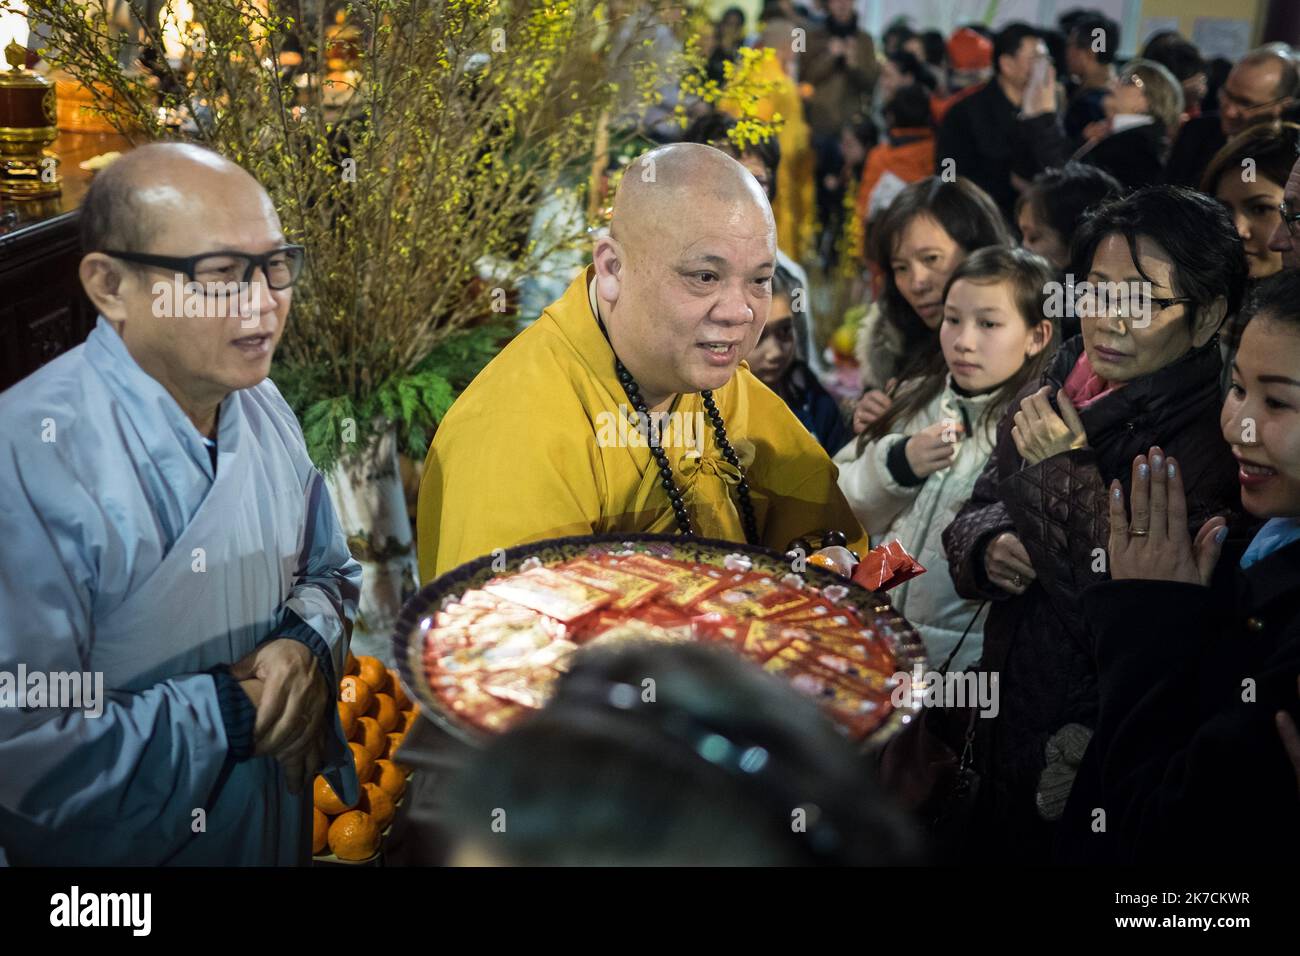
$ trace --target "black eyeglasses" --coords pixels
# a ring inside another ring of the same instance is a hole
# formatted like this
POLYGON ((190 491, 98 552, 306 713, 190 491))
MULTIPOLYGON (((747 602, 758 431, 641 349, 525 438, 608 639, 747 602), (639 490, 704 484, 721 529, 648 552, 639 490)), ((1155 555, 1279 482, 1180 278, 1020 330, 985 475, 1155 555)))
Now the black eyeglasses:
POLYGON ((250 282, 256 269, 261 268, 270 289, 282 290, 293 285, 301 274, 305 259, 305 247, 298 245, 287 245, 259 255, 234 250, 209 252, 189 257, 172 257, 104 249, 104 254, 130 262, 170 269, 184 275, 189 279, 204 285, 250 282))
POLYGON ((1278 207, 1282 220, 1286 227, 1290 236, 1296 237, 1297 231, 1297 223, 1300 222, 1300 212, 1295 213, 1291 212, 1289 205, 1286 201, 1282 201, 1278 207))
MULTIPOLYGON (((1135 306, 1143 300, 1141 295, 1131 297, 1127 295, 1098 295, 1090 289, 1076 290, 1076 306, 1077 314, 1082 317, 1110 314, 1123 319, 1131 318, 1130 312, 1136 313, 1136 308, 1130 308, 1130 300, 1135 306)), ((1195 300, 1189 297, 1158 298, 1153 296, 1145 296, 1146 300, 1156 306, 1157 313, 1180 303, 1189 303, 1195 300)))
POLYGON ((1220 87, 1217 94, 1221 105, 1230 104, 1243 114, 1250 114, 1263 109, 1274 106, 1292 99, 1290 95, 1279 97, 1263 103, 1252 103, 1241 98, 1228 91, 1226 87, 1220 87))

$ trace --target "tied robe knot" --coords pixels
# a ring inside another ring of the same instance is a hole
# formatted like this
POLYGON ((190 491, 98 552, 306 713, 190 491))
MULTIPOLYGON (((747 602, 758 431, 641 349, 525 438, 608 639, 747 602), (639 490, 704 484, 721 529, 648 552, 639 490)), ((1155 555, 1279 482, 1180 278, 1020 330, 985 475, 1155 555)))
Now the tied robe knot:
POLYGON ((738 468, 723 457, 720 450, 714 449, 705 454, 696 449, 689 450, 681 458, 678 465, 680 477, 683 488, 693 487, 701 475, 717 477, 732 488, 738 485, 742 477, 742 469, 747 469, 754 459, 755 449, 751 442, 744 440, 732 441, 732 447, 742 468, 738 468))

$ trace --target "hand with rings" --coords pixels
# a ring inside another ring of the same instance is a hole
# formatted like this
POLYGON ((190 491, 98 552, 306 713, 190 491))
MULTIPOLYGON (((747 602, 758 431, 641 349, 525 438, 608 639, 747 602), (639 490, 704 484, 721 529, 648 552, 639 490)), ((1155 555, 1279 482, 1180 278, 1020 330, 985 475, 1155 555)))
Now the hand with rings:
POLYGON ((1181 468, 1173 457, 1167 458, 1158 446, 1153 446, 1147 455, 1136 456, 1132 466, 1130 506, 1126 514, 1121 483, 1117 479, 1111 483, 1109 498, 1110 531, 1108 548, 1110 576, 1113 580, 1132 579, 1161 580, 1208 585, 1227 533, 1226 519, 1218 515, 1203 523, 1193 542, 1189 532, 1181 468))
POLYGON ((996 536, 986 547, 984 558, 986 575, 991 583, 1003 590, 1017 596, 1023 594, 1036 576, 1030 557, 1015 532, 1007 531, 996 536))

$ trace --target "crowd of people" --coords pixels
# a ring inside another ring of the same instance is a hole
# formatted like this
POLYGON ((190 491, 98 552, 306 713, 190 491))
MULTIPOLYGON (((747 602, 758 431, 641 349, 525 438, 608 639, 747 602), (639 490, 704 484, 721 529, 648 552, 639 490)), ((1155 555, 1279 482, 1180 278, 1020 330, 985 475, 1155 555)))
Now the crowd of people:
MULTIPOLYGON (((1288 599, 1300 541, 1300 338, 1295 337, 1296 193, 1300 188, 1300 60, 1287 44, 1270 43, 1232 62, 1204 58, 1190 41, 1170 30, 1147 38, 1138 55, 1122 58, 1119 25, 1097 10, 1074 10, 1053 27, 963 25, 948 37, 895 25, 874 43, 846 0, 815 10, 785 1, 767 4, 752 45, 772 47, 804 30, 807 52, 781 60, 802 89, 806 139, 732 146, 727 115, 700 109, 680 140, 717 146, 743 163, 763 185, 776 215, 778 246, 768 325, 749 357, 750 371, 777 394, 835 462, 839 489, 872 543, 898 539, 930 572, 891 591, 892 604, 920 630, 932 663, 998 678, 1002 706, 993 720, 953 707, 911 730, 981 779, 976 797, 959 791, 953 773, 922 789, 915 740, 892 741, 880 761, 886 780, 930 831, 930 851, 947 860, 1041 862, 1209 860, 1290 842, 1300 833, 1300 757, 1293 725, 1300 703, 1300 620, 1288 599), (847 215, 853 222, 867 313, 856 338, 860 396, 835 409, 828 352, 809 315, 807 286, 834 265, 847 215), (813 153, 813 226, 786 223, 773 191, 811 185, 780 174, 786 157, 813 153)), ((745 45, 745 15, 733 8, 719 21, 712 72, 745 45)))
MULTIPOLYGON (((962 25, 950 37, 893 26, 875 43, 845 0, 815 10, 784 0, 765 7, 761 33, 736 9, 722 16, 704 69, 720 78, 745 44, 772 48, 780 88, 800 101, 779 138, 736 145, 734 115, 688 104, 689 124, 653 123, 659 143, 629 166, 585 267, 464 391, 440 423, 424 465, 416 520, 422 582, 496 550, 572 534, 680 532, 778 550, 808 539, 857 552, 896 539, 928 570, 888 594, 923 639, 932 670, 969 673, 997 688, 991 713, 946 700, 871 753, 858 752, 792 687, 708 647, 639 645, 579 653, 541 713, 474 752, 442 799, 457 864, 820 864, 1288 861, 1300 839, 1300 128, 1300 69, 1291 48, 1271 43, 1230 64, 1208 61, 1179 34, 1159 33, 1124 59, 1118 25, 1096 11, 1073 11, 1054 27, 962 25), (809 305, 840 255, 862 271, 856 392, 845 402, 809 305), (611 409, 638 422, 666 415, 656 441, 609 445, 592 425, 611 409), (672 421, 708 420, 701 442, 683 441, 672 421)), ((0 668, 101 672, 109 690, 99 715, 0 706, 0 763, 25 770, 0 776, 0 850, 9 862, 290 864, 306 860, 309 781, 319 772, 349 799, 358 786, 330 690, 345 664, 361 574, 294 416, 268 376, 304 263, 261 186, 235 164, 189 143, 136 148, 96 177, 84 204, 81 281, 101 317, 90 339, 0 396, 0 456, 2 558, 0 668), (253 316, 160 315, 150 289, 158 271, 257 279, 253 316)))

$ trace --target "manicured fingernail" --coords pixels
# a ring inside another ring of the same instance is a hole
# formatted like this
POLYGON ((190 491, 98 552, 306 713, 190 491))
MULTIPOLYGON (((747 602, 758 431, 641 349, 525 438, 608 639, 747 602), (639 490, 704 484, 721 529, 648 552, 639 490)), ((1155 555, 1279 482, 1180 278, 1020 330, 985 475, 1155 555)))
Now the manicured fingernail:
POLYGON ((1169 461, 1167 465, 1167 476, 1171 479, 1175 477, 1176 470, 1174 461, 1169 461))
POLYGON ((1154 469, 1158 469, 1162 468, 1163 458, 1160 454, 1156 454, 1151 457, 1151 464, 1154 469))
POLYGON ((1140 479, 1146 479, 1149 477, 1150 469, 1146 463, 1141 463, 1138 468, 1138 474, 1140 479))
POLYGON ((1217 544, 1221 544, 1225 541, 1228 534, 1228 530, 1227 526, 1222 526, 1215 534, 1215 540, 1217 544))
POLYGON ((1111 494, 1114 499, 1118 501, 1122 499, 1122 487, 1117 483, 1113 484, 1111 494))

